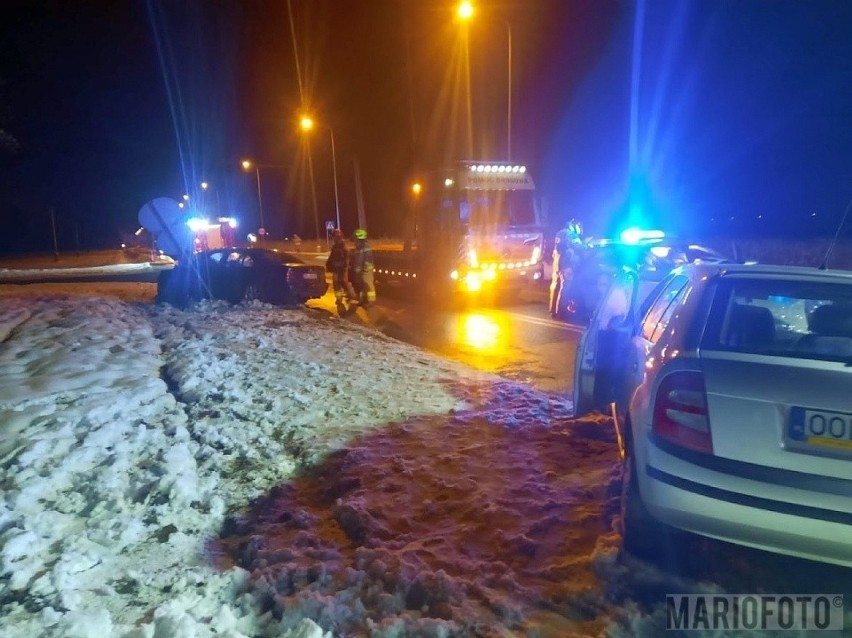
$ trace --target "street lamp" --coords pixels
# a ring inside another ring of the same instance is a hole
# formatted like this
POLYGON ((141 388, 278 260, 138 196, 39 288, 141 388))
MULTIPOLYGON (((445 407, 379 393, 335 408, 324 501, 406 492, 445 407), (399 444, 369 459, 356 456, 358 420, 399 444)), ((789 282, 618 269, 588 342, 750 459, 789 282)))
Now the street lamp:
MULTIPOLYGON (((314 217, 315 219, 315 231, 319 250, 319 225, 316 192, 312 156, 312 152, 309 137, 307 141, 308 147, 308 157, 309 173, 311 185, 311 191, 314 217)), ((312 118, 304 114, 300 119, 299 124, 301 129, 306 132, 311 130, 314 124, 312 118)))
MULTIPOLYGON (((468 31, 465 27, 464 33, 463 46, 465 64, 464 67, 466 90, 467 132, 468 155, 473 156, 473 134, 472 111, 472 98, 471 85, 470 62, 469 35, 468 31)), ((456 14, 459 21, 463 23, 467 23, 472 19, 474 12, 473 4, 468 0, 463 0, 457 7, 456 14)))
MULTIPOLYGON (((337 173, 336 162, 336 150, 333 130, 330 125, 326 125, 330 133, 333 169, 333 176, 335 200, 336 218, 336 228, 341 229, 339 202, 339 197, 337 173)), ((315 125, 314 121, 310 116, 304 115, 300 120, 300 127, 303 131, 308 132, 312 130, 315 125)))
MULTIPOLYGON (((508 20, 504 20, 507 30, 507 49, 508 53, 507 68, 507 156, 506 160, 511 160, 512 152, 512 65, 512 34, 511 25, 508 20)), ((463 21, 468 21, 472 19, 474 14, 474 8, 472 3, 468 0, 464 0, 457 5, 456 13, 459 19, 463 21)))
MULTIPOLYGON (((209 213, 207 201, 206 194, 211 185, 208 181, 203 181, 199 184, 202 190, 202 196, 201 200, 202 204, 202 209, 205 215, 209 213)), ((217 203, 217 207, 216 214, 220 217, 223 213, 221 207, 220 195, 218 188, 215 188, 216 199, 217 203)))
POLYGON ((507 160, 511 160, 512 154, 512 147, 511 143, 512 137, 512 33, 510 23, 505 21, 507 29, 508 47, 508 56, 507 109, 507 160))
POLYGON ((254 168, 256 176, 257 192, 258 204, 259 208, 260 226, 261 229, 265 229, 261 190, 259 166, 260 165, 254 164, 251 160, 245 159, 241 162, 242 169, 247 172, 254 168))
POLYGON ((405 226, 405 234, 403 247, 406 254, 410 253, 413 241, 419 236, 419 201, 423 187, 420 181, 414 181, 411 185, 411 193, 412 193, 410 213, 405 226))

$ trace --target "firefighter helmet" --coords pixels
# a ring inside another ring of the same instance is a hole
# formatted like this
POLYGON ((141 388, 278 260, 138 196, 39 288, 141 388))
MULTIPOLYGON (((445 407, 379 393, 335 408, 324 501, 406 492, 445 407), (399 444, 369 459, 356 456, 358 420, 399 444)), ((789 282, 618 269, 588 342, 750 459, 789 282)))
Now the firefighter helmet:
POLYGON ((578 239, 582 236, 583 232, 582 223, 573 218, 566 224, 566 229, 572 239, 578 239))
POLYGON ((363 240, 367 238, 367 231, 364 229, 359 228, 354 231, 354 235, 355 239, 363 240))

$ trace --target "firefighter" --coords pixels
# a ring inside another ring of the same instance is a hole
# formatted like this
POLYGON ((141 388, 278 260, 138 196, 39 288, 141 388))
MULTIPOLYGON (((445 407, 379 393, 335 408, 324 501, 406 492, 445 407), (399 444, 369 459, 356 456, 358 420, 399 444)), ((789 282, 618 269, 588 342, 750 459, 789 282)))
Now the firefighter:
POLYGON ((359 228, 354 231, 355 245, 352 255, 352 269, 354 276, 356 289, 362 306, 366 307, 376 302, 376 295, 374 283, 374 270, 373 251, 367 240, 367 231, 359 228))
POLYGON ((552 278, 550 288, 549 310, 552 317, 556 318, 562 315, 567 302, 567 290, 571 283, 578 258, 578 248, 583 244, 582 235, 582 226, 578 221, 572 218, 557 232, 554 241, 552 278))
POLYGON ((326 264, 326 268, 332 275, 332 285, 338 311, 345 311, 344 298, 351 303, 356 300, 356 295, 352 284, 349 280, 348 275, 350 264, 350 254, 344 240, 343 234, 339 229, 335 229, 332 234, 333 242, 326 264))

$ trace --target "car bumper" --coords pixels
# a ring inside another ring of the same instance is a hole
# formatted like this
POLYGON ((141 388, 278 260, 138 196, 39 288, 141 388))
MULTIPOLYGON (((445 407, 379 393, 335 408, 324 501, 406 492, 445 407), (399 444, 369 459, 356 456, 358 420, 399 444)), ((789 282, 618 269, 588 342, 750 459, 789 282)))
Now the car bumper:
POLYGON ((309 285, 302 285, 293 289, 294 296, 306 299, 315 299, 323 297, 329 288, 329 284, 324 281, 320 282, 319 281, 315 284, 309 285))
POLYGON ((642 497, 648 510, 655 518, 674 527, 737 544, 818 561, 852 567, 852 497, 844 496, 845 481, 836 479, 829 486, 837 493, 811 492, 795 487, 767 483, 713 471, 672 456, 651 443, 642 475, 639 480, 642 497))

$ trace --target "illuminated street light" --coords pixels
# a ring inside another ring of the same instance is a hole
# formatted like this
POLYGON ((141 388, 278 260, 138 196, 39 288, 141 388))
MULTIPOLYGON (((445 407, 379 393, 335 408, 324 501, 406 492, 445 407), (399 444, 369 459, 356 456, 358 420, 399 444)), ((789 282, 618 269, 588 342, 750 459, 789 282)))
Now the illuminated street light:
POLYGON ((209 214, 208 205, 206 194, 211 187, 212 187, 215 192, 217 205, 217 209, 216 214, 221 216, 222 212, 219 189, 215 187, 205 180, 205 181, 200 182, 200 188, 202 189, 200 201, 201 209, 205 214, 209 214))
POLYGON ((469 156, 473 156, 473 133, 472 110, 472 97, 471 84, 470 61, 469 32, 465 25, 472 19, 474 12, 473 4, 468 0, 464 0, 456 7, 456 14, 458 21, 464 24, 463 37, 464 71, 466 90, 467 137, 467 151, 469 156))
MULTIPOLYGON (((311 185, 311 191, 314 217, 315 219, 315 229, 317 241, 319 243, 319 221, 317 203, 315 182, 312 155, 312 151, 310 143, 310 138, 307 139, 308 149, 308 156, 309 174, 311 185)), ((303 131, 308 132, 313 128, 314 124, 313 119, 306 115, 301 115, 299 122, 299 126, 303 131)))
POLYGON ((418 197, 422 190, 422 185, 418 182, 414 182, 412 185, 411 189, 414 195, 418 197))
POLYGON ((472 18, 474 11, 473 4, 469 1, 465 0, 458 5, 456 13, 458 17, 462 20, 468 20, 472 18))
POLYGON ((507 107, 507 160, 511 160, 512 154, 512 147, 511 143, 512 137, 512 33, 510 23, 506 21, 508 44, 508 64, 507 68, 508 72, 507 107))
POLYGON ((257 190, 257 194, 259 210, 260 228, 265 229, 262 201, 260 179, 260 166, 247 159, 241 160, 241 165, 244 171, 249 172, 253 167, 256 175, 257 190))
MULTIPOLYGON (((336 228, 341 229, 339 202, 339 197, 337 173, 336 162, 336 153, 334 135, 332 127, 327 125, 330 135, 332 155, 334 191, 335 195, 336 223, 336 228)), ((303 131, 308 132, 314 128, 315 124, 313 119, 309 116, 303 115, 300 120, 300 127, 303 131)))
MULTIPOLYGON (((512 151, 512 146, 511 144, 512 134, 512 34, 511 26, 508 21, 504 21, 507 31, 507 50, 508 52, 507 73, 507 155, 506 159, 511 161, 512 151)), ((472 20, 474 13, 474 8, 472 3, 468 0, 464 0, 457 6, 456 13, 458 18, 462 21, 466 22, 472 20)))

